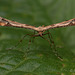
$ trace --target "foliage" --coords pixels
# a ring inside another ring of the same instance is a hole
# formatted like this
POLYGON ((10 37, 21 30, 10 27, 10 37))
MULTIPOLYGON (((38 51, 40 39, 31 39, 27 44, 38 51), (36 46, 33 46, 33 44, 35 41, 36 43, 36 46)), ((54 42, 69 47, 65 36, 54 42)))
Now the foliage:
MULTIPOLYGON (((45 40, 39 37, 35 38, 33 43, 32 41, 30 45, 28 44, 31 37, 27 36, 28 37, 24 38, 23 42, 18 45, 18 46, 14 48, 14 47, 23 36, 27 34, 33 34, 34 32, 34 31, 21 28, 7 27, 0 27, 0 75, 75 75, 75 39, 75 27, 59 28, 55 29, 51 29, 50 31, 53 37, 53 39, 55 43, 58 54, 63 58, 63 61, 59 60, 55 55, 53 52, 53 51, 49 45, 49 43, 45 40), (10 48, 12 49, 9 49, 10 48)), ((0 16, 1 16, 8 19, 16 21, 21 23, 25 23, 31 25, 37 26, 46 25, 44 26, 48 25, 64 21, 75 17, 75 8, 74 10, 75 5, 75 1, 73 0, 0 0, 0 16)), ((46 35, 45 38, 48 38, 46 35)))

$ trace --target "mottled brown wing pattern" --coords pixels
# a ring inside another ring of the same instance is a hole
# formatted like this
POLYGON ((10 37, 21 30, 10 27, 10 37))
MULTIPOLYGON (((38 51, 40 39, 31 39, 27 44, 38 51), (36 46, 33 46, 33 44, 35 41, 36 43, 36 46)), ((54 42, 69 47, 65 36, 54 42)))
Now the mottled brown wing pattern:
MULTIPOLYGON (((9 26, 22 28, 29 29, 33 30, 38 32, 38 34, 33 34, 35 35, 28 34, 23 37, 23 39, 27 36, 36 37, 40 36, 42 38, 48 41, 50 46, 52 47, 50 48, 54 48, 53 51, 58 58, 62 61, 63 60, 58 54, 55 47, 54 41, 53 41, 51 33, 48 31, 49 29, 62 27, 73 26, 75 26, 75 18, 70 20, 59 23, 50 25, 43 27, 45 26, 41 26, 37 27, 25 24, 23 24, 9 20, 4 18, 0 17, 0 26, 9 26), (44 37, 44 35, 48 35, 49 40, 44 37), (47 31, 47 33, 43 33, 46 31, 47 31)), ((22 39, 19 41, 22 42, 22 39)), ((18 44, 17 43, 17 45, 18 45, 18 44)))

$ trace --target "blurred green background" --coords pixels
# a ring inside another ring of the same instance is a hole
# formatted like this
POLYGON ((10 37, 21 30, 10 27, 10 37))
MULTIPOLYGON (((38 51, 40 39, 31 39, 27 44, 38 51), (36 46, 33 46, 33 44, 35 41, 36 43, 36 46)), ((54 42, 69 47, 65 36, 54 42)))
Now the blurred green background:
MULTIPOLYGON (((21 43, 15 48, 14 47, 24 35, 29 34, 33 34, 34 31, 32 30, 20 28, 10 27, 0 27, 0 75, 75 75, 75 27, 73 26, 74 27, 70 27, 60 28, 50 29, 50 31, 53 37, 53 39, 55 43, 58 54, 63 58, 63 61, 59 60, 58 57, 56 57, 49 45, 49 43, 45 40, 39 37, 35 38, 34 42, 31 43, 31 45, 28 44, 31 37, 28 37, 24 38, 23 42, 21 43), (9 49, 9 48, 13 48, 14 49, 9 49)), ((74 18, 75 18, 75 0, 0 0, 0 16, 4 18, 22 23, 28 24, 31 25, 38 27, 39 26, 45 25, 45 26, 53 24, 67 20, 74 18)), ((48 38, 46 35, 45 38, 48 38)))

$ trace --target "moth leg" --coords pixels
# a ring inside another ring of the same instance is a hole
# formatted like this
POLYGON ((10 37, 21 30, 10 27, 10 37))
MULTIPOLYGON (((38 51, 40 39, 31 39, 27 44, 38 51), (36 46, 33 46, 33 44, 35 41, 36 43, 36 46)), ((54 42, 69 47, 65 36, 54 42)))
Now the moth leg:
POLYGON ((59 57, 59 53, 58 55, 55 44, 52 37, 51 33, 47 30, 49 39, 52 44, 52 48, 55 55, 56 56, 62 61, 64 60, 62 59, 60 55, 59 57))
MULTIPOLYGON (((35 36, 31 36, 34 38, 32 38, 32 42, 34 42, 35 38, 35 36)), ((34 33, 33 35, 35 35, 35 30, 34 33)))
POLYGON ((35 30, 33 34, 33 35, 30 36, 30 39, 28 45, 28 49, 30 49, 30 46, 32 42, 33 44, 35 37, 35 30))
POLYGON ((49 40, 47 39, 42 36, 41 35, 42 38, 48 41, 50 46, 52 46, 49 40))
POLYGON ((30 35, 30 39, 28 43, 28 48, 27 48, 29 51, 30 47, 32 41, 32 37, 30 35))
POLYGON ((31 36, 31 34, 27 34, 23 36, 21 40, 19 40, 19 42, 12 48, 7 49, 9 50, 10 49, 15 49, 21 42, 22 44, 22 40, 23 41, 25 37, 30 36, 31 36))

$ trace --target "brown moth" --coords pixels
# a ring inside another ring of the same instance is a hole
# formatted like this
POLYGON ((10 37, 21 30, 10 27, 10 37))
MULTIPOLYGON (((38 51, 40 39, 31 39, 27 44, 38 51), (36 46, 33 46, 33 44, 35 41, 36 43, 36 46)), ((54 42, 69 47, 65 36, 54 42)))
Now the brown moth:
POLYGON ((50 25, 43 27, 45 26, 41 26, 37 27, 25 24, 23 24, 9 20, 4 18, 0 17, 0 26, 7 26, 18 27, 22 28, 31 29, 37 31, 39 36, 43 36, 41 35, 47 30, 54 28, 65 27, 70 26, 74 26, 75 24, 75 18, 70 20, 59 23, 50 25))
MULTIPOLYGON (((52 24, 52 25, 49 25, 44 27, 44 26, 35 27, 35 26, 27 25, 27 24, 21 24, 21 23, 16 22, 0 17, 0 26, 11 26, 12 27, 26 28, 26 29, 30 29, 35 31, 37 31, 38 34, 31 35, 31 34, 26 34, 32 37, 38 37, 39 36, 48 41, 51 47, 53 46, 54 47, 54 52, 55 54, 59 59, 62 60, 62 58, 58 55, 58 53, 56 52, 55 44, 54 44, 54 41, 52 39, 51 33, 48 30, 53 28, 59 28, 59 27, 75 26, 75 18, 67 21, 61 22, 62 23, 52 24), (43 35, 45 35, 48 34, 49 40, 43 37, 43 35), (47 31, 47 33, 44 34, 45 31, 47 31), (53 43, 51 44, 51 43, 53 43), (54 45, 54 46, 53 45, 54 45)), ((23 37, 24 38, 25 36, 23 37)), ((19 40, 22 41, 22 40, 19 40)))

